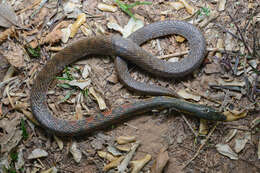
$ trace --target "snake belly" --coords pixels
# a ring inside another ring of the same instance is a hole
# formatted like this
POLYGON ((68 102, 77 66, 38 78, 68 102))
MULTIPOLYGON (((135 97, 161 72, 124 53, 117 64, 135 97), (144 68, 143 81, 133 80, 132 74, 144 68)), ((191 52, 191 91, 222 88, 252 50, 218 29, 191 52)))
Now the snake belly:
MULTIPOLYGON (((121 58, 135 64, 143 69, 148 71, 158 76, 169 77, 181 77, 191 72, 195 69, 199 67, 204 57, 205 51, 205 40, 201 33, 192 25, 185 22, 177 21, 163 21, 149 25, 143 30, 139 30, 130 36, 130 39, 125 39, 119 36, 98 36, 89 38, 85 38, 77 41, 55 54, 53 58, 49 60, 38 74, 35 79, 31 89, 31 95, 30 99, 31 103, 31 109, 34 116, 43 127, 52 132, 59 135, 72 136, 89 133, 95 130, 120 121, 132 115, 146 112, 154 108, 159 108, 174 107, 174 105, 178 105, 175 98, 170 99, 166 97, 160 97, 157 99, 150 99, 130 104, 116 108, 111 111, 81 120, 72 121, 60 119, 52 115, 46 103, 48 86, 54 79, 56 75, 62 71, 64 67, 84 57, 88 57, 90 55, 108 55, 121 57, 116 59, 116 65, 121 79, 128 84, 128 87, 132 89, 141 84, 136 82, 127 77, 127 64, 121 58), (170 63, 157 59, 152 55, 138 46, 147 40, 160 36, 172 34, 173 33, 183 35, 189 41, 190 49, 191 49, 188 56, 179 62, 174 63, 170 63)), ((143 88, 141 92, 162 95, 174 95, 168 90, 163 91, 164 93, 160 94, 160 90, 152 88, 147 87, 143 88)))

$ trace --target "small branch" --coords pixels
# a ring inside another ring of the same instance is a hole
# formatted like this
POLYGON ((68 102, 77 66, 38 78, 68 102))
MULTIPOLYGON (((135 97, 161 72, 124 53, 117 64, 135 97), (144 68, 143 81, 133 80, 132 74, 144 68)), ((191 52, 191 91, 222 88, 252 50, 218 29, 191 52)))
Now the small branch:
POLYGON ((242 39, 238 36, 228 30, 219 24, 217 23, 214 24, 219 27, 222 31, 228 33, 229 34, 240 41, 242 41, 242 39))
POLYGON ((208 140, 211 136, 215 130, 217 126, 219 123, 218 121, 213 128, 207 136, 204 143, 202 143, 194 156, 182 167, 182 170, 188 166, 199 154, 201 150, 206 144, 208 140))
POLYGON ((238 23, 236 23, 232 21, 234 21, 234 19, 230 14, 228 11, 227 13, 230 18, 232 23, 233 22, 234 23, 235 26, 240 36, 241 40, 245 47, 248 51, 251 56, 252 54, 252 52, 247 44, 241 31, 237 24, 238 23))
MULTIPOLYGON (((182 56, 187 54, 190 52, 188 51, 182 51, 184 52, 180 52, 166 55, 160 56, 157 57, 160 59, 166 59, 174 57, 182 56)), ((207 48, 207 51, 216 52, 226 53, 226 50, 223 48, 207 48)))
POLYGON ((195 132, 191 125, 183 114, 181 114, 182 117, 186 123, 193 133, 195 137, 198 137, 198 133, 195 132))

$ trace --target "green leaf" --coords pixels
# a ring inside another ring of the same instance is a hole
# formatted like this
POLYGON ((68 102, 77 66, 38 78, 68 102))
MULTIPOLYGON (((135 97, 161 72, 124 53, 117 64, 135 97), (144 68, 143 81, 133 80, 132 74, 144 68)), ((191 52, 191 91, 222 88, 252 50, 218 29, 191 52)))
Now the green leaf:
POLYGON ((12 161, 16 162, 18 158, 18 153, 16 152, 12 152, 10 155, 10 156, 12 160, 12 161))
POLYGON ((35 48, 31 48, 33 47, 28 46, 26 49, 29 55, 30 56, 35 58, 40 57, 40 46, 39 46, 35 48))
POLYGON ((59 80, 68 80, 69 82, 70 79, 66 77, 55 77, 59 80))
POLYGON ((71 81, 75 79, 73 77, 70 73, 70 68, 69 67, 65 67, 64 70, 63 76, 61 77, 55 77, 59 80, 66 80, 71 81))
POLYGON ((82 90, 83 95, 86 97, 88 97, 88 89, 87 88, 84 90, 82 90))
POLYGON ((128 14, 128 15, 136 20, 136 17, 135 19, 134 14, 129 10, 132 8, 138 5, 150 5, 153 3, 151 2, 144 1, 144 2, 137 1, 131 4, 129 4, 123 3, 118 0, 114 0, 116 3, 122 10, 123 11, 128 14))
POLYGON ((25 122, 24 119, 21 119, 21 125, 22 135, 25 140, 28 139, 28 133, 25 126, 25 122))
POLYGON ((59 103, 62 103, 66 101, 70 98, 72 93, 73 93, 74 89, 73 91, 69 91, 65 96, 59 103))
POLYGON ((210 14, 210 9, 205 7, 202 7, 199 11, 198 9, 198 14, 199 16, 204 15, 209 16, 210 14))
POLYGON ((67 83, 62 83, 64 84, 57 84, 57 86, 65 89, 70 89, 74 88, 74 87, 67 83))

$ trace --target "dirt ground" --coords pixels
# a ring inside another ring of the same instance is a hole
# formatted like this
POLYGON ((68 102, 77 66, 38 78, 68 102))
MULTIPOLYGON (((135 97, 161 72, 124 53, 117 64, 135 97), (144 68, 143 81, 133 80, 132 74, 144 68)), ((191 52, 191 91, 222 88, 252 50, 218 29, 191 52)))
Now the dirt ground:
MULTIPOLYGON (((153 110, 149 113, 136 116, 127 121, 121 122, 101 131, 97 131, 82 137, 70 138, 58 137, 39 126, 31 113, 29 98, 33 80, 45 63, 58 51, 67 45, 83 37, 98 35, 121 34, 115 28, 111 30, 110 24, 121 26, 121 32, 128 30, 130 17, 113 1, 102 0, 94 0, 82 1, 78 0, 62 1, 20 0, 7 2, 11 7, 0 6, 0 112, 0 172, 65 172, 81 172, 85 173, 104 172, 104 168, 110 161, 99 156, 99 151, 108 152, 109 147, 114 148, 120 145, 115 141, 120 136, 134 136, 140 144, 131 160, 139 160, 151 154, 151 158, 141 170, 146 173, 155 171, 152 168, 156 159, 160 162, 167 160, 166 156, 158 157, 163 149, 168 155, 169 160, 163 171, 165 173, 181 172, 186 173, 200 172, 211 173, 252 173, 260 172, 260 114, 259 110, 260 90, 260 0, 245 1, 241 0, 233 0, 229 1, 217 0, 204 1, 198 0, 187 0, 191 7, 186 6, 176 11, 174 6, 176 1, 150 1, 152 5, 138 5, 130 10, 143 25, 162 20, 184 20, 197 26, 206 38, 208 52, 205 59, 200 68, 184 79, 161 79, 153 76, 133 65, 130 66, 131 75, 135 79, 142 82, 151 83, 172 89, 179 93, 183 93, 187 101, 210 106, 220 111, 246 116, 235 121, 225 122, 205 122, 196 118, 174 111, 168 110, 159 111, 153 110), (68 35, 70 24, 74 25, 77 17, 83 13, 86 20, 77 25, 74 38, 68 35), (7 73, 4 67, 5 62, 1 62, 1 52, 11 65, 7 73), (100 7, 100 2, 108 5, 111 10, 105 10, 100 7), (206 127, 202 128, 205 123, 206 127)), ((150 97, 130 91, 118 80, 114 65, 113 57, 90 57, 67 67, 51 85, 48 92, 48 106, 53 113, 60 118, 77 120, 99 112, 103 100, 107 110, 114 107, 150 97), (84 88, 80 88, 80 84, 84 84, 84 88)), ((177 36, 173 35, 149 41, 141 47, 159 57, 171 61, 184 56, 190 45, 177 36)), ((106 172, 117 172, 116 167, 106 172)), ((131 172, 132 166, 128 166, 126 172, 131 172)), ((126 156, 127 152, 120 151, 120 155, 126 156)), ((130 148, 134 143, 123 145, 130 148)), ((122 1, 128 4, 136 1, 122 1)))

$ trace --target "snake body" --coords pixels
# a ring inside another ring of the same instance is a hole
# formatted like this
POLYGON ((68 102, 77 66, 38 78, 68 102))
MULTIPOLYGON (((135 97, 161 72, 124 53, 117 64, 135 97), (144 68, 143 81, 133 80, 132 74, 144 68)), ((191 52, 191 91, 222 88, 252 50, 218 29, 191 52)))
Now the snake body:
POLYGON ((64 67, 84 57, 91 55, 105 55, 118 56, 115 60, 118 73, 120 79, 124 83, 131 89, 147 94, 154 95, 166 95, 170 96, 175 95, 173 91, 165 88, 140 83, 132 79, 129 74, 127 64, 125 60, 130 61, 145 70, 158 76, 169 77, 182 77, 197 69, 203 60, 205 52, 205 40, 200 31, 190 24, 180 21, 164 21, 154 23, 142 28, 130 35, 129 39, 125 39, 119 36, 98 36, 79 40, 60 51, 50 60, 46 64, 38 74, 31 89, 31 107, 33 114, 42 126, 52 132, 59 135, 73 136, 91 132, 96 129, 101 128, 133 115, 149 111, 153 108, 166 108, 173 107, 206 119, 217 120, 224 120, 225 116, 206 106, 197 105, 176 99, 167 97, 158 97, 121 106, 107 112, 88 118, 82 120, 72 121, 65 120, 54 117, 48 108, 46 101, 46 95, 48 87, 58 73, 62 71, 64 67), (178 34, 183 36, 189 41, 190 49, 188 56, 179 62, 173 63, 165 62, 156 58, 152 55, 141 48, 139 45, 150 39, 170 34, 178 34))

